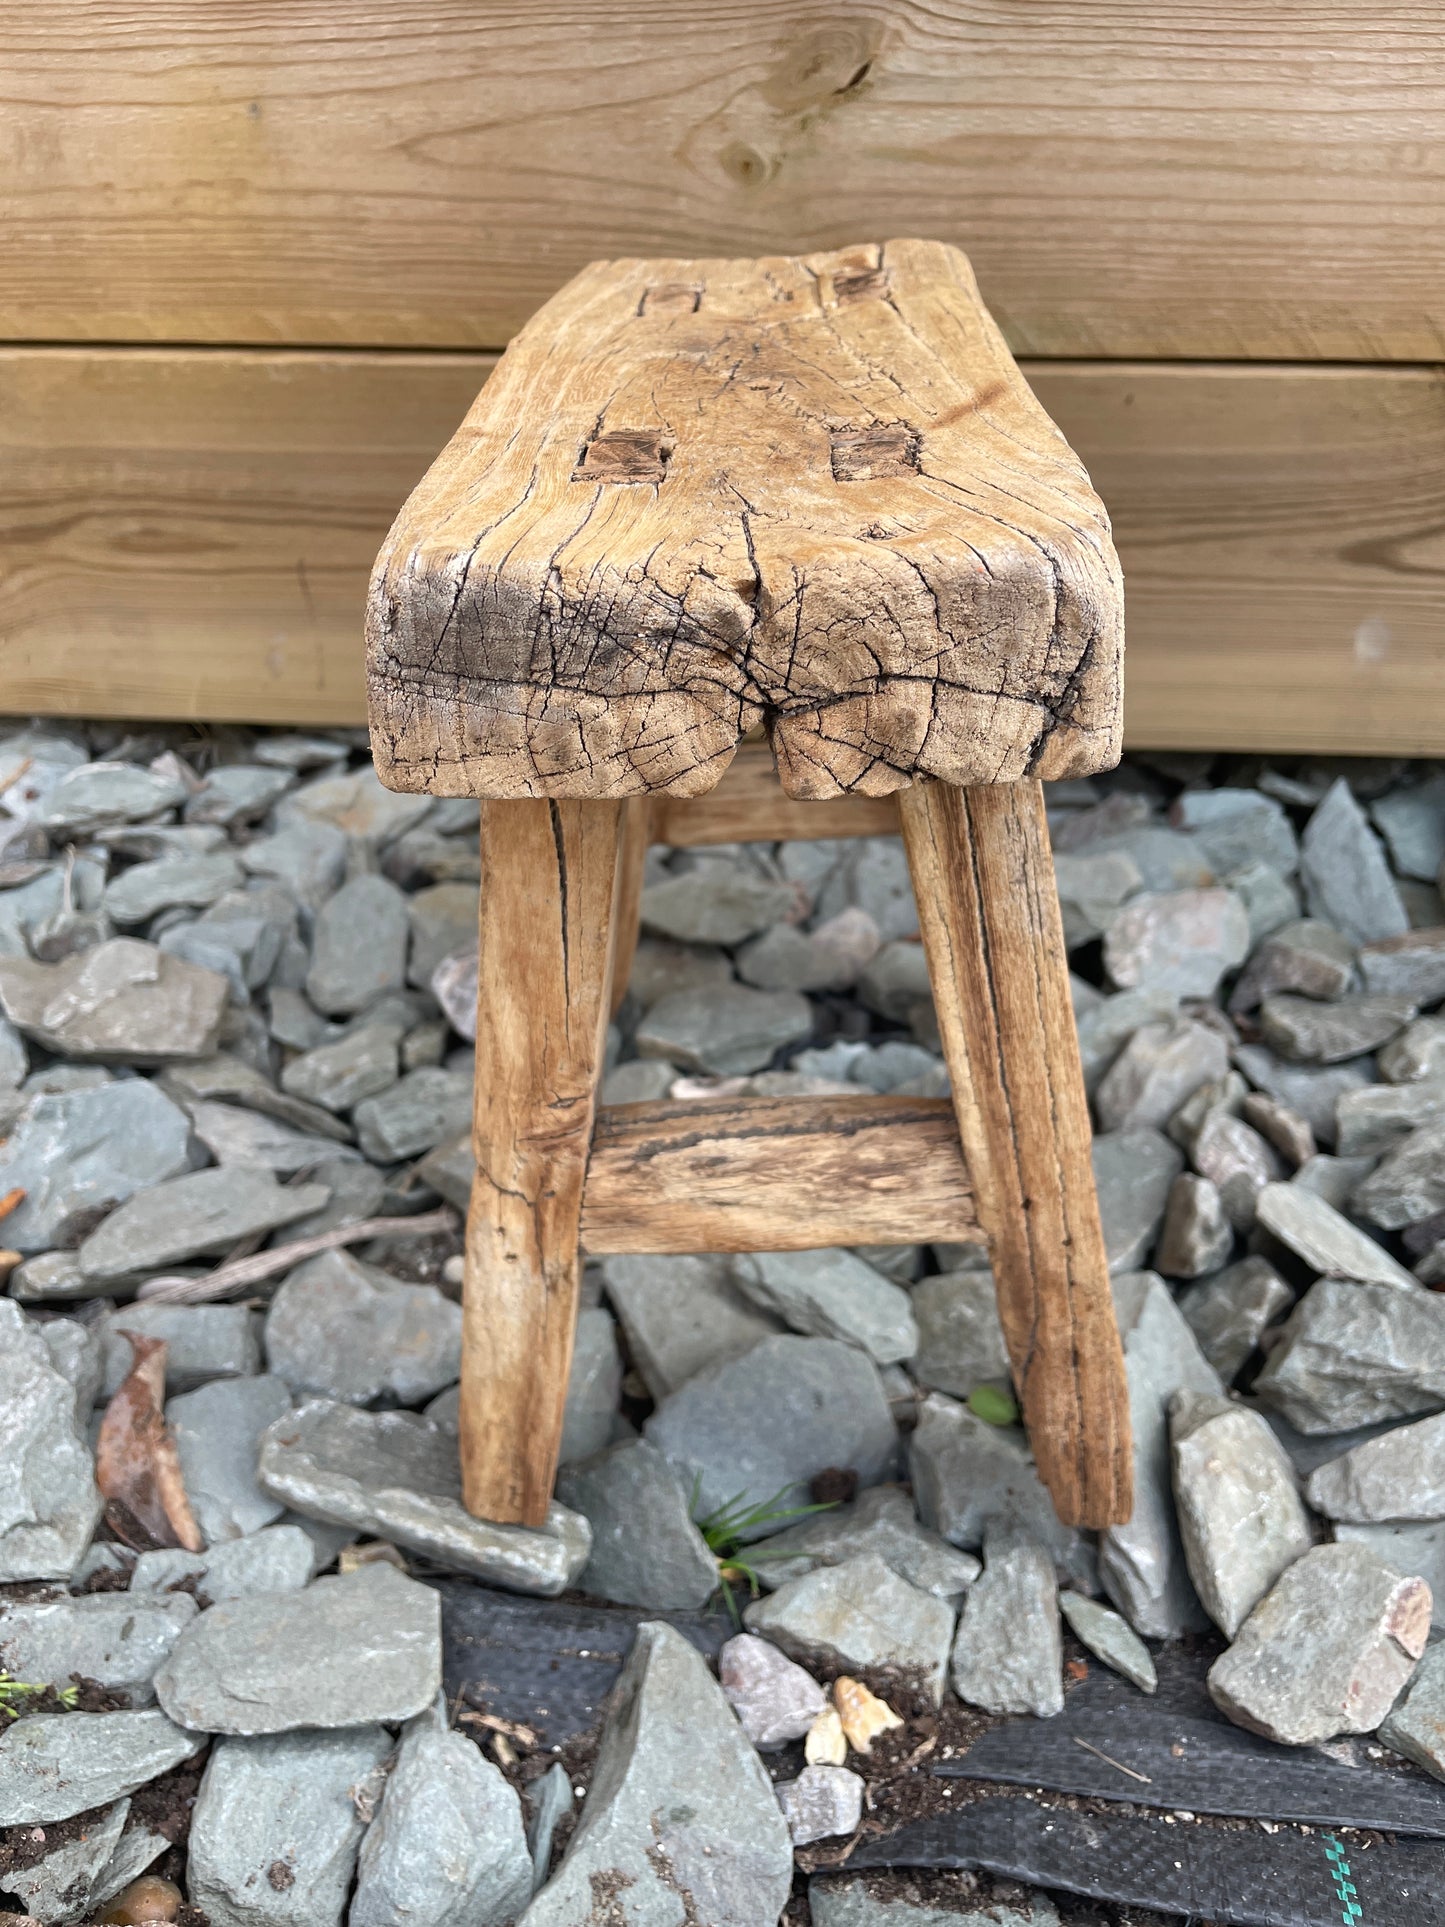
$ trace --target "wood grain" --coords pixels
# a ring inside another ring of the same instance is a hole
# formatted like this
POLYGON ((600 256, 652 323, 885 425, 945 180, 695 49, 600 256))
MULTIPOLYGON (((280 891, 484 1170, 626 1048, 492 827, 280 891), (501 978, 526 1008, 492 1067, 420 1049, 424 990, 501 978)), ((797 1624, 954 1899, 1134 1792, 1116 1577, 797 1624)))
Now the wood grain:
MULTIPOLYGON (((360 619, 368 567, 398 507, 466 411, 490 363, 481 356, 0 349, 0 703, 15 712, 325 723, 365 720, 360 619)), ((1143 746, 1353 754, 1445 755, 1445 379, 1437 370, 1033 364, 1024 371, 1108 502, 1129 588, 1126 742, 1143 746)), ((668 803, 692 823, 708 806, 668 803)), ((847 811, 849 802, 796 808, 847 811)))
POLYGON ((640 934, 640 911, 647 852, 653 838, 651 826, 652 801, 644 797, 630 798, 623 804, 617 894, 611 934, 612 947, 609 1015, 614 1018, 625 997, 640 934))
POLYGON ((599 1110, 583 1204, 582 1241, 589 1253, 783 1250, 872 1243, 981 1240, 949 1100, 861 1096, 733 1099, 606 1106, 599 1110))
POLYGON ((1132 1450, 1127 1387, 1090 1160, 1091 1128, 1069 992, 1068 967, 1040 784, 1028 782, 963 790, 936 783, 921 783, 900 795, 900 814, 965 1159, 989 1245, 1001 1322, 1038 1471, 1062 1521, 1099 1528, 1126 1521, 1132 1513, 1132 1450))
POLYGON ((473 1141, 476 1163, 466 1232, 459 1446, 465 1502, 473 1515, 502 1522, 542 1525, 552 1496, 574 1336, 580 1276, 577 1231, 609 1010, 611 929, 618 891, 622 806, 608 802, 486 802, 481 811, 481 903, 473 1141))
POLYGON ((1119 760, 1123 596, 1106 514, 1081 467, 1018 373, 958 249, 904 239, 795 258, 597 262, 561 289, 525 327, 398 517, 377 560, 367 610, 370 735, 379 778, 393 789, 463 796, 697 795, 712 788, 747 730, 766 721, 785 791, 798 798, 891 793, 921 774, 977 783, 1087 775, 1119 760))
POLYGON ((875 0, 836 10, 806 0, 349 0, 62 0, 49 8, 9 8, 0 39, 6 103, 3 331, 10 339, 502 346, 561 281, 598 255, 793 252, 903 231, 962 244, 1015 351, 1042 355, 1440 359, 1445 301, 1445 22, 1427 0, 1219 0, 1204 8, 1161 8, 1130 0, 875 0))
POLYGON ((696 799, 657 795, 649 800, 651 841, 680 848, 744 841, 806 840, 899 834, 897 798, 856 795, 809 801, 789 797, 781 788, 772 751, 765 743, 743 743, 713 790, 696 799))

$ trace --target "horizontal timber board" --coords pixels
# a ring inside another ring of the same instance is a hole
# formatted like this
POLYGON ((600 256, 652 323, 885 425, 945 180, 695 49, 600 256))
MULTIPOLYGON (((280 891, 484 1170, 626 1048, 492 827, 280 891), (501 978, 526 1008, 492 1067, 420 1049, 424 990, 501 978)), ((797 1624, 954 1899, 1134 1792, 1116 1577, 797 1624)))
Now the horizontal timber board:
POLYGON ((1426 0, 1231 0, 1200 8, 1158 8, 1132 0, 869 0, 840 11, 806 0, 401 0, 62 0, 52 8, 10 9, 0 40, 7 98, 0 337, 499 348, 565 278, 599 255, 794 253, 904 234, 961 244, 1016 352, 1039 355, 1437 360, 1445 335, 1445 18, 1426 0))
MULTIPOLYGON (((281 351, 12 349, 0 352, 0 698, 7 711, 322 724, 364 721, 361 621, 367 570, 400 503, 455 427, 492 363, 488 356, 281 351)), ((1445 744, 1445 374, 1414 368, 1030 363, 1025 373, 1083 459, 1113 516, 1126 579, 1126 737, 1139 747, 1442 755, 1445 744)))
POLYGON ((592 1254, 779 1250, 922 1241, 981 1242, 950 1100, 861 1096, 666 1101, 599 1108, 584 1191, 581 1244, 592 1254))

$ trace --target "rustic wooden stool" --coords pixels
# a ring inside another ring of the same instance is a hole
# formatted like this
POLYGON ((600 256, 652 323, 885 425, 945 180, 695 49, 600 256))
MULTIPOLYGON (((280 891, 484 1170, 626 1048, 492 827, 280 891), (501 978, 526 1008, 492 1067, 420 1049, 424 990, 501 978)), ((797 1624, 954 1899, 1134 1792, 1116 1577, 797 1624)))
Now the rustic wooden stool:
POLYGON ((553 1488, 575 1322, 580 1252, 738 1250, 987 1237, 1010 1357, 1039 1470, 1064 1521, 1103 1526, 1129 1517, 1132 1476, 1127 1396, 1092 1177, 1088 1118, 1040 783, 1115 764, 1120 743, 1122 587, 1105 513, 1081 467, 1020 376, 957 249, 904 240, 795 259, 599 262, 572 280, 521 330, 456 435, 406 504, 378 560, 369 607, 370 730, 379 777, 394 790, 483 798, 474 1186, 467 1231, 460 1445, 467 1506, 491 1520, 541 1523, 553 1488), (595 1106, 607 1025, 631 968, 646 845, 696 823, 746 732, 765 722, 785 797, 760 802, 751 758, 713 839, 860 833, 901 822, 954 1095, 952 1102, 870 1097, 595 1106))

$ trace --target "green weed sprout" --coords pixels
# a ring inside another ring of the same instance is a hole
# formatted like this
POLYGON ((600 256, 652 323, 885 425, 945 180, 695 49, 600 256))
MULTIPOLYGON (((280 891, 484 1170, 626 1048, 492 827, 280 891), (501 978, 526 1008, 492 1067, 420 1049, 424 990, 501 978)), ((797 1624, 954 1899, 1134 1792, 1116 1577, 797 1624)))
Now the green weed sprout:
MULTIPOLYGON (((27 1701, 44 1696, 49 1689, 44 1683, 28 1683, 15 1680, 6 1672, 0 1669, 0 1712, 13 1718, 25 1713, 27 1701)), ((57 1691, 57 1697, 68 1710, 74 1710, 78 1700, 78 1688, 72 1685, 57 1691)))
POLYGON ((748 1557, 744 1552, 745 1535, 763 1526, 780 1525, 833 1508, 835 1501, 794 1506, 782 1505, 787 1486, 762 1503, 748 1504, 745 1493, 739 1493, 710 1512, 699 1516, 697 1512, 701 1484, 700 1475, 694 1482, 690 1510, 694 1520, 718 1566, 719 1588, 733 1623, 741 1629, 741 1615, 733 1589, 735 1582, 745 1582, 751 1597, 758 1598, 762 1582, 754 1561, 770 1556, 764 1551, 748 1557))

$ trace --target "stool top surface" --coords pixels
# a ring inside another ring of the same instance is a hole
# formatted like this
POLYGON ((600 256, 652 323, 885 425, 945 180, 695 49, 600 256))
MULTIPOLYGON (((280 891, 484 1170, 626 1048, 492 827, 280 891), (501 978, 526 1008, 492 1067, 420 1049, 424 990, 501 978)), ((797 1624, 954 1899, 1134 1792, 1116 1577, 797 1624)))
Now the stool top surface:
POLYGON ((798 797, 886 793, 924 775, 967 784, 1088 774, 1118 761, 1121 714, 1122 588, 1106 515, 1080 464, 1021 377, 956 248, 907 239, 797 258, 618 261, 591 265, 552 298, 517 335, 457 433, 406 504, 377 562, 367 615, 373 753, 389 787, 448 795, 614 797, 659 790, 689 796, 710 790, 755 722, 768 722, 784 789, 798 797))

